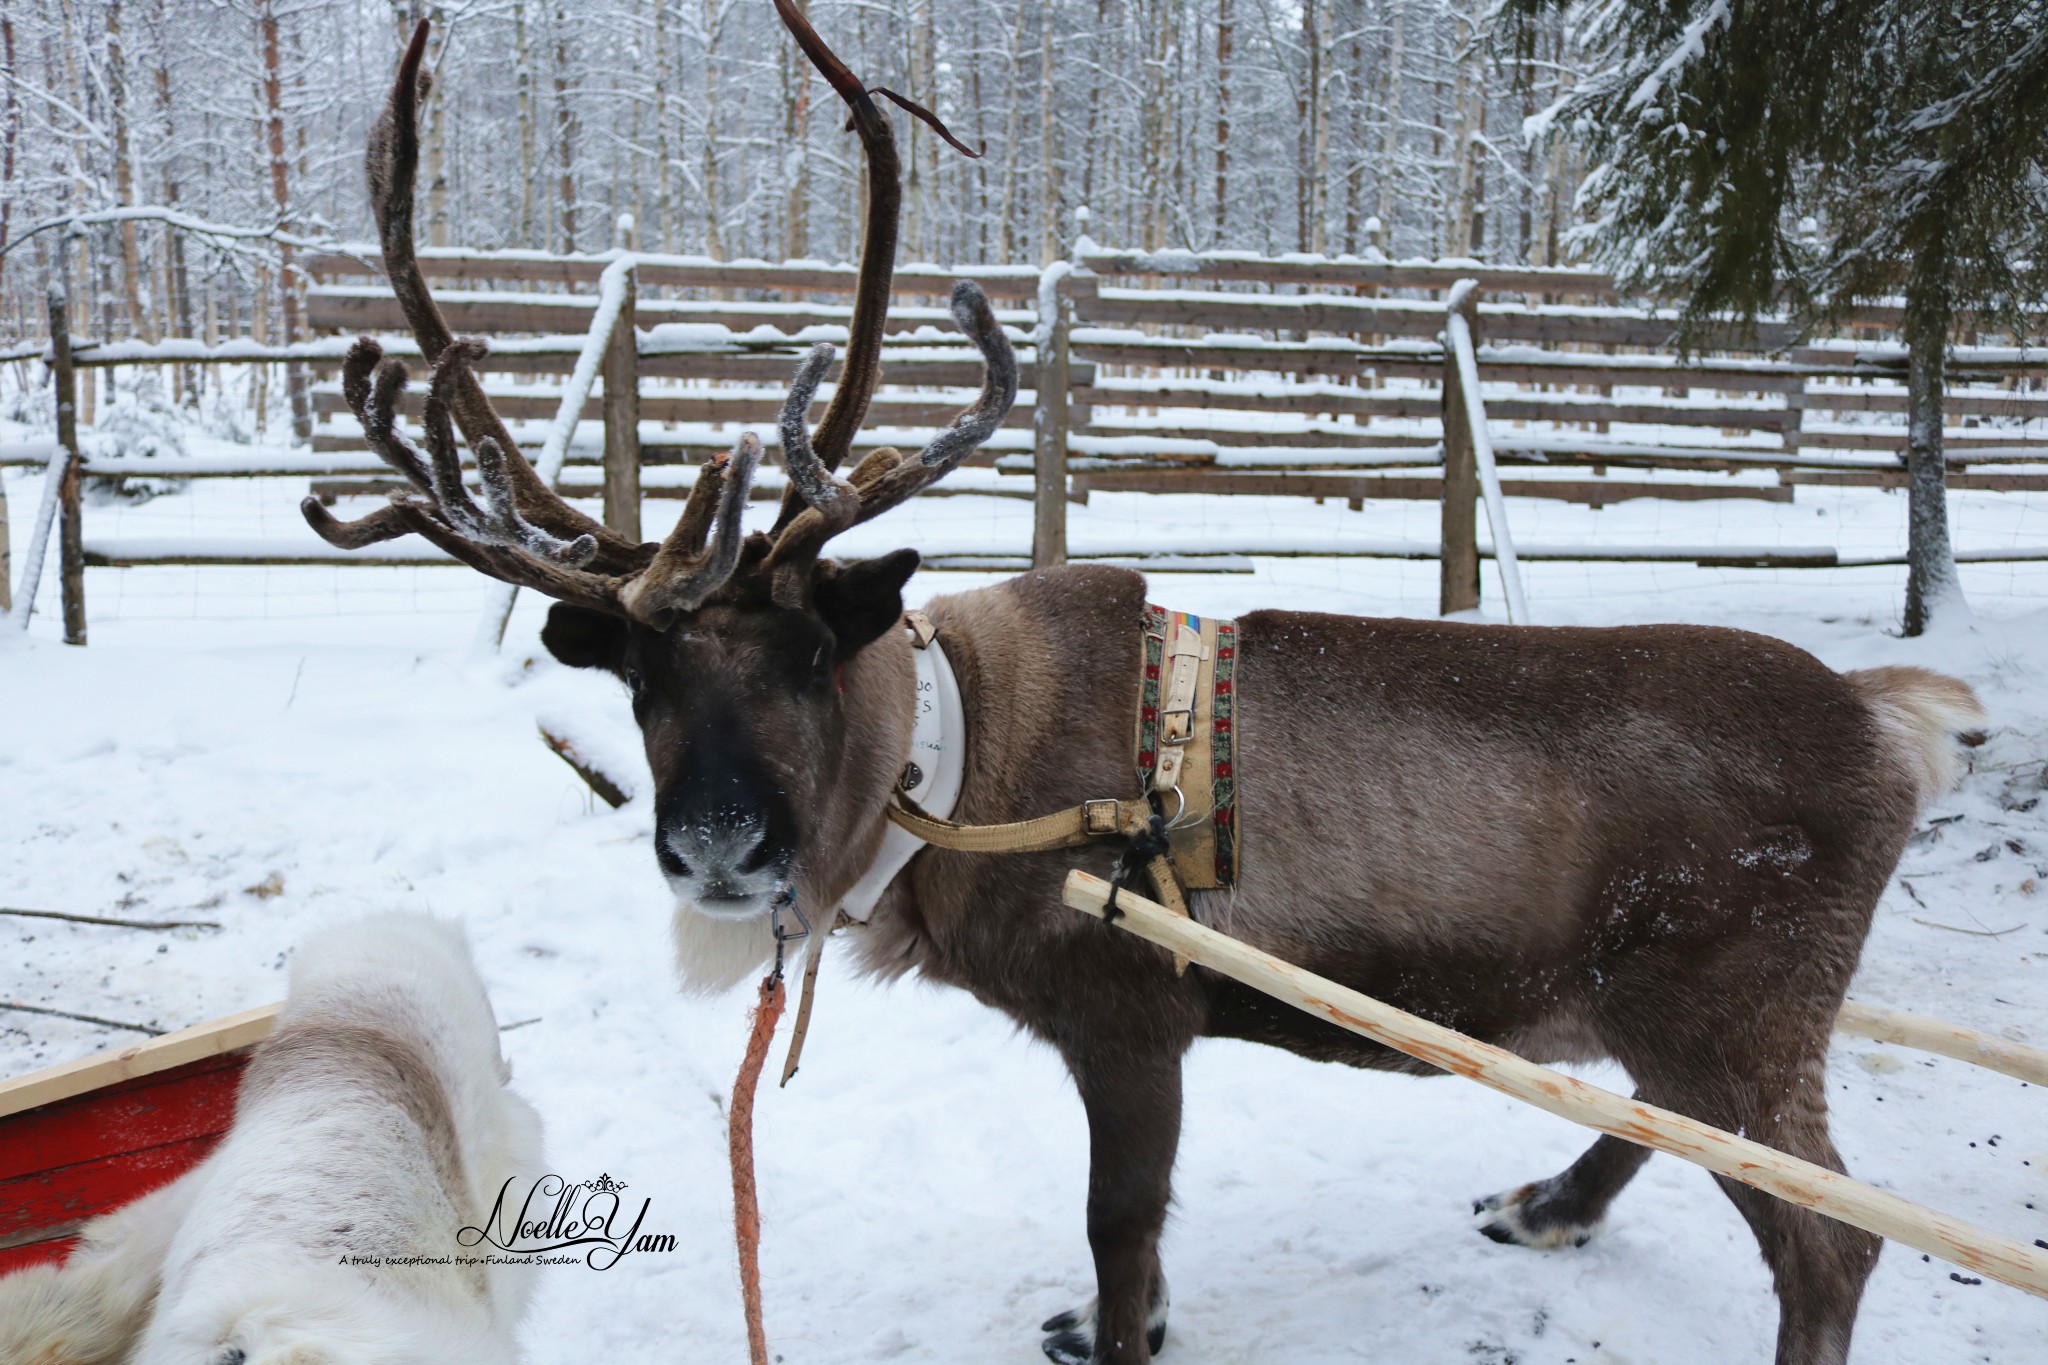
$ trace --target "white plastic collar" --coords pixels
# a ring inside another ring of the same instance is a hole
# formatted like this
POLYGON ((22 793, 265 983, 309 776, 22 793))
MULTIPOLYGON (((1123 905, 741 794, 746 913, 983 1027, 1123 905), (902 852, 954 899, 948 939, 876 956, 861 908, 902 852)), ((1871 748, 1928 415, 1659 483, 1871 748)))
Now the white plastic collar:
MULTIPOLYGON (((920 646, 915 628, 911 629, 916 679, 914 725, 906 762, 916 764, 919 778, 906 792, 925 811, 941 819, 949 818, 957 804, 964 775, 966 728, 960 691, 950 663, 935 636, 920 646)), ((895 877, 924 844, 909 832, 889 821, 873 864, 842 898, 839 909, 851 919, 864 924, 895 877)))

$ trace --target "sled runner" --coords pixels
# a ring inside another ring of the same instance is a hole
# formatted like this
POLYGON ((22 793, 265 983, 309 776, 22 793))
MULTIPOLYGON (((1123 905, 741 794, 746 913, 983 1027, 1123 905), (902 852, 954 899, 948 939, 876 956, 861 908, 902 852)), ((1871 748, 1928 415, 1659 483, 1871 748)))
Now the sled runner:
POLYGON ((0 1276, 36 1262, 63 1260, 83 1223, 170 1182, 205 1158, 232 1124, 240 1081, 253 1047, 269 1034, 279 1006, 273 1003, 141 1042, 61 1064, 0 1083, 0 1276))

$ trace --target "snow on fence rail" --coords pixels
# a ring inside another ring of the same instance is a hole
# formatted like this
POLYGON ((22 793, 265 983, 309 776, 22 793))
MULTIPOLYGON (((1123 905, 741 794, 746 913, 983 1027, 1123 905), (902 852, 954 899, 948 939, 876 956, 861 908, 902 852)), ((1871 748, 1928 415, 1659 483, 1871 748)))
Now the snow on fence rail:
MULTIPOLYGON (((934 491, 1033 498, 1033 545, 963 547, 962 562, 1051 562, 1072 553, 1142 560, 1141 547, 1088 535, 1065 547, 1068 507, 1098 492, 1184 493, 1443 502, 1447 532, 1435 543, 1295 533, 1150 547, 1153 564, 1203 564, 1260 553, 1440 559, 1451 544, 1463 583, 1488 551, 1463 532, 1480 490, 1446 465, 1444 405, 1459 389, 1443 344, 1450 287, 1474 280, 1466 324, 1502 496, 1606 506, 1632 499, 1793 501, 1799 488, 1896 487, 1903 483, 1904 350, 1884 336, 1897 310, 1867 309, 1839 336, 1768 354, 1789 335, 1768 319, 1752 337, 1722 336, 1719 351, 1680 358, 1666 345, 1675 317, 1621 300, 1608 277, 1587 270, 1213 253, 1112 251, 1086 241, 1058 267, 899 267, 883 375, 860 446, 921 444, 971 397, 980 362, 937 303, 960 274, 982 281, 1020 352, 1021 403, 968 471, 934 491)), ((686 493, 696 461, 752 424, 769 435, 794 360, 817 340, 843 340, 855 268, 822 262, 729 262, 641 253, 582 255, 437 249, 420 254, 455 331, 498 332, 482 377, 518 437, 560 461, 551 473, 569 494, 603 496, 607 523, 638 534, 640 498, 686 493), (607 273, 624 284, 617 330, 604 323, 607 273)), ((121 366, 301 364, 315 374, 311 450, 247 458, 137 459, 87 449, 86 476, 308 478, 322 499, 378 494, 392 486, 348 418, 336 377, 351 334, 265 346, 247 340, 75 341, 72 362, 89 376, 121 366)), ((1952 487, 2010 492, 2047 491, 2048 395, 2038 354, 1974 343, 1955 348, 1946 406, 1952 487)), ((309 325, 352 332, 403 328, 373 248, 309 256, 309 325)), ((1520 556, 1797 566, 1894 561, 1825 547, 1529 545, 1520 556)), ((128 539, 85 547, 91 564, 309 562, 286 541, 231 537, 246 559, 128 539)), ((41 343, 0 353, 0 361, 49 354, 41 343)), ((391 355, 418 355, 402 335, 385 341, 391 355)), ((1463 600, 1446 568, 1444 605, 1463 600)))

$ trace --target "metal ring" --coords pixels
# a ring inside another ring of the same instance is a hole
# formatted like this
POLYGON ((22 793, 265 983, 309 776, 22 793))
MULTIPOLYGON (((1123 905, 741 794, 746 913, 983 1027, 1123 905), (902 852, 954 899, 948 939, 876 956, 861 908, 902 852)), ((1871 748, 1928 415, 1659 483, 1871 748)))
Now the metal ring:
POLYGON ((1174 814, 1166 823, 1166 828, 1170 830, 1182 827, 1181 822, 1187 811, 1187 800, 1180 786, 1177 782, 1170 791, 1179 800, 1174 814))

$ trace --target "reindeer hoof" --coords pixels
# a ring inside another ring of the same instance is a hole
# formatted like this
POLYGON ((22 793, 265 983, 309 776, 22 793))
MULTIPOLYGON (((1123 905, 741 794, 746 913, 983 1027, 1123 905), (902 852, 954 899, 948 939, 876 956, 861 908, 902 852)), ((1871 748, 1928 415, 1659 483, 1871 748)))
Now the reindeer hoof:
POLYGON ((1474 1216, 1493 1215, 1477 1227, 1480 1234, 1497 1243, 1544 1249, 1583 1246, 1591 1239, 1599 1224, 1579 1222, 1550 1198, 1552 1181, 1541 1181, 1473 1201, 1474 1216))
MULTIPOLYGON (((1041 1330, 1049 1333, 1041 1343, 1045 1356, 1058 1365, 1089 1365, 1096 1359, 1095 1346, 1097 1300, 1092 1300, 1084 1308, 1060 1313, 1041 1324, 1041 1330)), ((1150 1353, 1155 1356, 1162 1352, 1166 1336, 1168 1297, 1162 1277, 1147 1319, 1147 1340, 1150 1353)))

